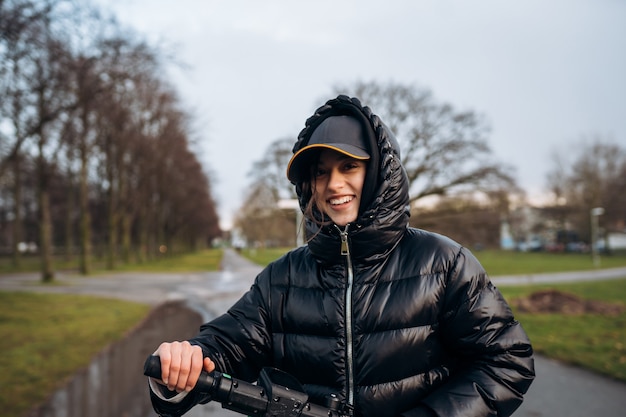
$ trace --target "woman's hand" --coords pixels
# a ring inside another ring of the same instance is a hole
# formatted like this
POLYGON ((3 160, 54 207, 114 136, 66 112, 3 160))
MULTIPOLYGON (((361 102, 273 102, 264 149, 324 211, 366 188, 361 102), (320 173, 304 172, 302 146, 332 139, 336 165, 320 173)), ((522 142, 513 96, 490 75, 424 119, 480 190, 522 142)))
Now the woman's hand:
POLYGON ((162 380, 157 382, 167 386, 170 391, 182 392, 183 391, 190 391, 194 388, 202 370, 209 372, 215 370, 215 364, 208 358, 203 358, 203 353, 199 346, 192 345, 186 341, 181 342, 176 341, 169 343, 162 343, 153 355, 160 356, 162 375, 162 380))

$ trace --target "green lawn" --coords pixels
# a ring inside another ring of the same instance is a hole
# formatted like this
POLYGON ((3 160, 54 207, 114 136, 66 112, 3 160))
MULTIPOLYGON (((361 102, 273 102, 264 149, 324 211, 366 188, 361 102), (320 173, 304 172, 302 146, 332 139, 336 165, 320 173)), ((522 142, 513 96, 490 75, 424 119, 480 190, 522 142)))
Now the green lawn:
POLYGON ((220 249, 206 249, 196 253, 174 256, 170 256, 147 263, 141 264, 136 263, 132 264, 122 265, 116 268, 116 271, 130 271, 153 272, 183 272, 206 271, 214 271, 219 270, 224 251, 220 249))
POLYGON ((84 296, 52 294, 0 292, 0 370, 0 416, 20 417, 34 404, 41 402, 61 383, 79 369, 89 364, 92 358, 108 344, 118 339, 147 315, 150 306, 117 300, 84 296))
MULTIPOLYGON (((205 249, 192 254, 162 256, 162 257, 146 262, 135 262, 127 264, 118 263, 113 272, 131 271, 152 272, 179 272, 202 271, 214 271, 219 269, 224 250, 218 249, 205 249)), ((30 256, 22 258, 20 268, 15 268, 12 264, 12 260, 7 257, 0 258, 0 274, 20 272, 37 272, 40 268, 40 261, 38 257, 30 256)), ((54 270, 78 270, 78 260, 69 261, 59 258, 53 260, 54 270)), ((103 260, 95 258, 92 262, 93 273, 96 274, 104 272, 111 273, 105 269, 105 265, 103 260)))
MULTIPOLYGON (((595 267, 590 254, 566 253, 526 252, 505 251, 497 250, 485 250, 473 252, 485 268, 490 276, 557 272, 593 270, 595 267)), ((600 268, 610 268, 626 266, 626 254, 600 256, 600 268)))
POLYGON ((512 301, 543 289, 554 289, 574 295, 586 300, 595 300, 620 305, 625 308, 620 314, 613 316, 598 314, 589 314, 572 315, 540 313, 522 313, 514 310, 517 318, 522 324, 529 336, 536 352, 548 357, 593 370, 626 382, 626 277, 622 279, 576 283, 523 286, 504 286, 499 288, 507 300, 512 301))

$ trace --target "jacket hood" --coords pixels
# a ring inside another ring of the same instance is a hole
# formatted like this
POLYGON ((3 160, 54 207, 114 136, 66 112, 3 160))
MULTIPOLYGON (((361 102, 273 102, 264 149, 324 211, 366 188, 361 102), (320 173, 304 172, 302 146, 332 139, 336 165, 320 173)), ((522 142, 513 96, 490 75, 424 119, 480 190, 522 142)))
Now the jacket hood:
MULTIPOLYGON (((408 227, 409 211, 408 177, 401 163, 400 150, 394 135, 383 122, 356 98, 340 95, 336 98, 328 101, 316 111, 306 122, 293 149, 294 154, 307 145, 311 134, 320 123, 328 117, 339 115, 348 115, 354 117, 363 127, 370 157, 363 188, 362 201, 357 220, 349 225, 348 236, 352 259, 367 262, 386 257, 399 241, 408 227)), ((341 241, 339 228, 333 224, 321 226, 316 221, 305 216, 306 237, 310 250, 317 259, 326 263, 335 263, 341 260, 341 241)), ((295 184, 301 210, 304 211, 311 197, 310 193, 304 193, 301 181, 295 184)))

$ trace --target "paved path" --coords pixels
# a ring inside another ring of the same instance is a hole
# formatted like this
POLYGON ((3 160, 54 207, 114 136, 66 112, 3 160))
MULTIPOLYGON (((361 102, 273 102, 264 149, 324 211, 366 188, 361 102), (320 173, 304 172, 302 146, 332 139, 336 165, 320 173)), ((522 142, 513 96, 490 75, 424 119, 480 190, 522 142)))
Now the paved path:
MULTIPOLYGON (((224 311, 248 288, 261 268, 239 256, 233 250, 226 250, 221 271, 200 273, 124 273, 85 278, 70 274, 59 273, 55 285, 40 285, 38 274, 22 274, 11 276, 0 276, 0 291, 31 291, 87 294, 112 297, 151 304, 156 304, 169 299, 184 299, 192 307, 201 312, 207 320, 224 311)), ((537 377, 519 410, 515 413, 515 417, 614 417, 626 415, 626 384, 606 378, 579 368, 564 365, 550 359, 536 357, 537 377)), ((494 283, 499 286, 515 284, 576 281, 594 279, 610 279, 626 277, 626 267, 617 269, 570 273, 493 277, 494 283)), ((241 415, 224 409, 216 402, 192 409, 185 417, 232 417, 241 415)))
POLYGON ((587 271, 578 271, 542 274, 530 274, 520 275, 500 276, 492 277, 492 281, 496 284, 501 286, 508 285, 533 284, 554 283, 571 282, 597 280, 605 280, 626 278, 626 267, 619 268, 604 269, 587 271))

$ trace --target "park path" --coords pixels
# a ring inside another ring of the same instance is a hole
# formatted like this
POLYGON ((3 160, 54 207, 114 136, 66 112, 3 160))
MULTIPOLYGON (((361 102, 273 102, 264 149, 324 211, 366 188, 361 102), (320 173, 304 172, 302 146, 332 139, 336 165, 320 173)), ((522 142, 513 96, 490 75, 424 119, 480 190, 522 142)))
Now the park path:
MULTIPOLYGON (((226 249, 220 271, 191 273, 118 273, 85 278, 70 274, 59 273, 56 285, 41 285, 37 274, 0 275, 0 291, 30 291, 85 294, 117 298, 155 305, 167 300, 181 299, 198 311, 208 320, 223 312, 244 292, 249 288, 261 268, 240 256, 234 250, 226 249)), ((523 404, 513 416, 518 417, 614 417, 626 415, 626 384, 579 368, 565 365, 553 360, 536 356, 536 379, 531 386, 523 404)), ((614 279, 626 276, 626 268, 568 273, 492 277, 493 282, 499 286, 519 284, 576 281, 594 279, 614 279)), ((236 413, 222 409, 218 403, 211 403, 191 410, 186 417, 224 417, 241 416, 236 413)))

